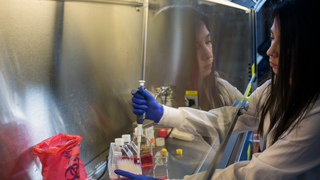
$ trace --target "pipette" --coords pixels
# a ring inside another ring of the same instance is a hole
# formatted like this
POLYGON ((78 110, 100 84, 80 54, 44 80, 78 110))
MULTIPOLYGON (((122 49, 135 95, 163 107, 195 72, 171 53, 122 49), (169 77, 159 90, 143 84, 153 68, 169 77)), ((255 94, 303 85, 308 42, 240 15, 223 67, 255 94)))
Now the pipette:
MULTIPOLYGON (((144 116, 142 113, 141 115, 137 115, 137 140, 138 146, 137 159, 137 163, 140 163, 140 155, 141 143, 142 129, 142 125, 144 120, 144 116)), ((142 87, 143 89, 145 81, 144 80, 140 80, 139 83, 140 83, 140 87, 142 87)), ((131 92, 134 96, 134 94, 139 91, 137 90, 134 90, 131 92)))

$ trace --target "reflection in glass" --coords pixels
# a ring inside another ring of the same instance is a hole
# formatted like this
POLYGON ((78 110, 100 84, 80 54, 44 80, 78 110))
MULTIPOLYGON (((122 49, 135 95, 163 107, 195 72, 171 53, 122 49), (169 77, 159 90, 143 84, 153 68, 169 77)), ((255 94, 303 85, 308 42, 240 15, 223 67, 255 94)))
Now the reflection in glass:
MULTIPOLYGON (((173 5, 161 9, 150 19, 149 27, 146 69, 147 73, 146 78, 146 86, 151 92, 155 92, 157 87, 166 86, 172 86, 174 98, 172 107, 179 107, 186 106, 185 99, 185 91, 190 90, 197 91, 199 98, 199 109, 207 111, 211 109, 227 105, 232 105, 234 98, 227 94, 227 91, 224 86, 225 81, 220 78, 219 75, 229 80, 231 79, 232 85, 237 80, 236 86, 243 90, 247 83, 243 73, 246 71, 247 64, 242 62, 236 62, 245 54, 249 55, 248 51, 241 51, 238 45, 235 47, 227 43, 219 36, 221 26, 211 14, 204 10, 213 8, 205 5, 201 8, 196 8, 188 6, 183 6, 173 5), (231 50, 235 49, 237 56, 232 56, 225 49, 231 50), (240 81, 232 77, 237 77, 243 79, 240 81), (239 77, 239 69, 243 69, 239 77), (226 43, 230 47, 225 47, 226 43), (220 67, 218 70, 216 64, 220 67)), ((223 34, 233 35, 229 32, 223 34)), ((246 57, 248 62, 250 60, 246 57)))
MULTIPOLYGON (((199 107, 204 115, 197 119, 186 119, 188 125, 184 131, 197 135, 197 147, 188 147, 193 153, 191 161, 195 164, 203 165, 200 171, 207 170, 228 130, 235 112, 228 108, 222 108, 225 106, 232 106, 233 102, 242 98, 242 93, 247 85, 248 79, 246 75, 248 62, 250 62, 250 34, 248 28, 248 15, 245 11, 219 5, 207 5, 187 6, 179 4, 175 4, 159 8, 149 21, 148 42, 146 67, 146 86, 151 93, 155 93, 157 87, 168 86, 172 89, 172 106, 177 108, 186 106, 185 101, 185 91, 197 91, 199 107), (218 118, 207 118, 214 115, 218 114, 218 118), (222 107, 219 112, 216 109, 222 107)), ((189 108, 178 108, 191 113, 196 111, 189 108)))

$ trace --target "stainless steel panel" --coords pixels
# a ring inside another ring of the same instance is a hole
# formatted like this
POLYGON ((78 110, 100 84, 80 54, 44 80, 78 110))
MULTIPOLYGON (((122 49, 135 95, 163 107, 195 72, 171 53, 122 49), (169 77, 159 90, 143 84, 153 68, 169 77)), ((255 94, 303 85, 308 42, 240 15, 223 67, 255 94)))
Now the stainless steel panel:
POLYGON ((122 134, 130 131, 134 116, 131 111, 130 98, 131 100, 130 90, 138 86, 138 81, 141 76, 142 30, 142 18, 143 8, 138 11, 132 6, 102 3, 53 1, 21 0, 0 0, 0 7, 0 100, 1 111, 0 126, 0 179, 42 179, 41 172, 41 163, 32 153, 32 147, 43 140, 58 133, 76 134, 82 136, 80 156, 85 165, 107 149, 111 141, 122 134))
POLYGON ((57 89, 56 93, 59 99, 65 100, 62 105, 66 115, 65 117, 74 128, 67 128, 70 133, 77 133, 86 138, 81 153, 85 163, 92 159, 92 154, 96 154, 103 151, 109 146, 109 142, 123 133, 131 130, 131 124, 134 118, 131 108, 131 89, 138 87, 138 81, 141 75, 142 29, 142 12, 137 10, 131 6, 113 5, 94 3, 65 2, 64 15, 61 59, 57 68, 58 72, 57 81, 57 89))

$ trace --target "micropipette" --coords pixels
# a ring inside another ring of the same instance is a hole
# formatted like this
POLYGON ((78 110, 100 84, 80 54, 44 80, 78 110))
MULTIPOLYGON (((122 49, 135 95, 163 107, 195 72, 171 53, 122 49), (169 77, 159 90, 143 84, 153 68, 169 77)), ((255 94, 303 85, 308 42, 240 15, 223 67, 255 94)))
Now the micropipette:
MULTIPOLYGON (((141 115, 137 115, 137 140, 138 146, 137 159, 137 163, 140 163, 140 156, 141 142, 142 130, 142 126, 144 118, 144 116, 142 113, 141 115)), ((140 80, 139 83, 140 83, 140 87, 142 87, 143 89, 145 81, 144 80, 140 80)), ((139 91, 137 90, 133 90, 131 92, 134 96, 134 94, 139 91)))

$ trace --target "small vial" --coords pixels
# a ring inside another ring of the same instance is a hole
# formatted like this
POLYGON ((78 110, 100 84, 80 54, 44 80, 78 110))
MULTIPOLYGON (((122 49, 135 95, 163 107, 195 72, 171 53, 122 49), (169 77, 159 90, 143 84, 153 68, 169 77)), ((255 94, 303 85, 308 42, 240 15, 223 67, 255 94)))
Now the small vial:
POLYGON ((168 160, 168 155, 169 155, 166 148, 163 148, 161 151, 161 156, 163 163, 167 164, 168 160))
POLYGON ((157 137, 159 138, 156 138, 156 150, 159 151, 161 151, 164 147, 165 149, 165 138, 161 137, 157 137))
POLYGON ((121 150, 122 155, 122 159, 132 159, 134 158, 132 152, 126 147, 124 147, 124 139, 122 138, 115 138, 115 143, 118 144, 121 150))

